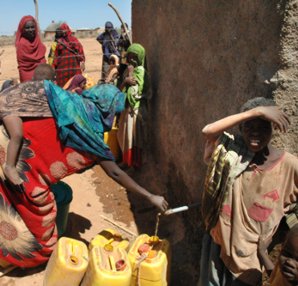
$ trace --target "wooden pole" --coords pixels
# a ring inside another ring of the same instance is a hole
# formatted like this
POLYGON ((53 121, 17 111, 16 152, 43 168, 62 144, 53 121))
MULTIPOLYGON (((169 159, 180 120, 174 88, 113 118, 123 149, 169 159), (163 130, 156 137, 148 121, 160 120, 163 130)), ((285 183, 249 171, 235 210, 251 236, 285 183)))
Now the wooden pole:
POLYGON ((108 3, 108 4, 114 11, 118 17, 118 18, 122 24, 122 25, 124 28, 126 34, 130 43, 131 44, 132 44, 132 40, 130 34, 129 34, 126 26, 125 23, 122 18, 119 12, 116 8, 112 3, 108 3))
POLYGON ((32 0, 34 1, 35 9, 35 18, 37 22, 39 28, 39 18, 38 20, 39 16, 38 5, 38 0, 32 0))

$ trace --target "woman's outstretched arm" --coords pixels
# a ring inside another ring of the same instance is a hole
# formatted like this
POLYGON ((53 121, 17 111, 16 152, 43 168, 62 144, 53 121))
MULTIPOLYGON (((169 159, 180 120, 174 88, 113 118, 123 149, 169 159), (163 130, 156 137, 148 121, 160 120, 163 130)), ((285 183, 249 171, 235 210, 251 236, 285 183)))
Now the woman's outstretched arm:
POLYGON ((103 161, 99 161, 99 163, 109 177, 110 177, 129 191, 140 194, 141 195, 146 198, 150 202, 157 207, 163 212, 168 208, 168 204, 164 197, 157 195, 152 194, 145 189, 139 185, 129 176, 122 170, 118 167, 118 166, 114 161, 102 160, 103 161))

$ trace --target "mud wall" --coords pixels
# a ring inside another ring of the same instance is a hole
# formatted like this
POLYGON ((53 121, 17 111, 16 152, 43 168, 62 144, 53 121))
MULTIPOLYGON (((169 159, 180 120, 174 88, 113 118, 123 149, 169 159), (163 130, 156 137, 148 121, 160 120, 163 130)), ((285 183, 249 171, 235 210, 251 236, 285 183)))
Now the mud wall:
MULTIPOLYGON (((291 117, 292 125, 287 135, 276 135, 275 144, 285 148, 293 153, 298 153, 297 140, 297 38, 297 1, 255 0, 182 1, 178 0, 159 1, 132 0, 132 15, 133 41, 141 43, 147 50, 147 68, 149 72, 151 88, 147 126, 148 133, 146 139, 144 168, 136 174, 137 179, 151 191, 167 196, 172 207, 199 201, 206 169, 202 161, 204 141, 200 132, 204 125, 226 115, 236 112, 247 99, 257 96, 274 97, 278 103, 291 117)), ((200 244, 199 209, 161 219, 161 235, 168 237, 173 244, 172 285, 194 285, 198 277, 200 244)), ((154 223, 155 217, 151 212, 148 216, 148 225, 154 223)), ((144 224, 139 224, 140 230, 147 230, 144 224)))

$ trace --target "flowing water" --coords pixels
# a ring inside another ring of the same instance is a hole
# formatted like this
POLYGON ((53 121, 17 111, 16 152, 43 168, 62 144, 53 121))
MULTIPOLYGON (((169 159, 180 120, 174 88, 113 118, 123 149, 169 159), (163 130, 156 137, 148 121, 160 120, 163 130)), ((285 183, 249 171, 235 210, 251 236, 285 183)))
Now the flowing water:
POLYGON ((156 217, 156 222, 154 236, 157 237, 158 236, 158 232, 159 224, 161 213, 158 213, 156 217))

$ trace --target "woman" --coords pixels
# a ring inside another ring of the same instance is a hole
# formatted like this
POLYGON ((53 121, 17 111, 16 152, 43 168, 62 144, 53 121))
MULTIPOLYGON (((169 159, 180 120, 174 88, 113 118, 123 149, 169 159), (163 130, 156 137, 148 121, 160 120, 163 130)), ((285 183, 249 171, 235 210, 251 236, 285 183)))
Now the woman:
POLYGON ((19 74, 20 78, 20 82, 23 82, 32 80, 34 70, 40 63, 44 63, 46 62, 45 58, 46 48, 41 41, 39 34, 38 26, 35 18, 29 15, 22 18, 19 24, 18 29, 16 33, 16 38, 15 43, 19 74))
POLYGON ((96 40, 101 44, 103 56, 102 59, 102 70, 101 81, 104 82, 104 80, 107 76, 107 73, 109 69, 109 60, 111 55, 114 54, 120 58, 120 54, 118 50, 117 45, 119 40, 119 36, 118 32, 114 29, 114 27, 112 23, 108 21, 108 22, 105 23, 105 30, 103 33, 99 34, 96 40))
POLYGON ((243 105, 241 112, 221 119, 204 127, 202 131, 206 138, 205 159, 209 163, 203 196, 202 213, 207 233, 203 239, 201 259, 200 286, 217 285, 225 286, 248 285, 256 286, 262 284, 262 266, 258 256, 258 240, 269 240, 276 231, 283 216, 297 203, 298 191, 298 161, 296 157, 286 152, 273 147, 270 143, 272 135, 272 126, 283 132, 288 128, 289 120, 287 116, 275 106, 273 100, 262 98, 255 98, 243 105), (225 131, 238 125, 240 126, 241 136, 233 136, 225 131))
MULTIPOLYGON (((124 94, 112 85, 104 85, 96 86, 80 95, 68 92, 50 82, 45 81, 45 87, 52 112, 55 118, 35 119, 27 119, 23 124, 24 139, 17 165, 20 175, 24 182, 22 191, 8 186, 5 181, 0 180, 0 260, 22 267, 33 267, 47 261, 57 240, 57 229, 55 223, 57 209, 53 194, 49 189, 50 185, 73 173, 81 171, 97 163, 102 167, 109 176, 130 191, 140 194, 163 211, 167 208, 167 203, 162 196, 153 195, 140 186, 117 166, 114 161, 113 156, 108 147, 103 141, 103 133, 111 128, 115 112, 119 112, 124 106, 124 94)), ((0 163, 3 164, 5 160, 8 138, 4 128, 0 128, 0 163)))
POLYGON ((53 53, 53 61, 52 65, 56 72, 56 81, 59 86, 63 87, 70 78, 77 74, 82 74, 82 70, 84 70, 84 66, 85 58, 84 54, 83 47, 77 38, 73 36, 71 31, 69 27, 66 23, 62 23, 58 29, 59 33, 56 33, 56 38, 55 40, 57 43, 55 47, 55 51, 53 53))
POLYGON ((140 168, 142 163, 141 153, 142 149, 142 140, 143 142, 142 134, 145 118, 145 107, 144 103, 145 97, 144 91, 145 79, 145 70, 144 66, 145 56, 145 49, 139 44, 134 43, 127 49, 127 58, 128 66, 125 77, 120 88, 127 96, 126 103, 126 109, 121 114, 119 122, 119 130, 117 136, 122 153, 122 162, 124 166, 140 168))

